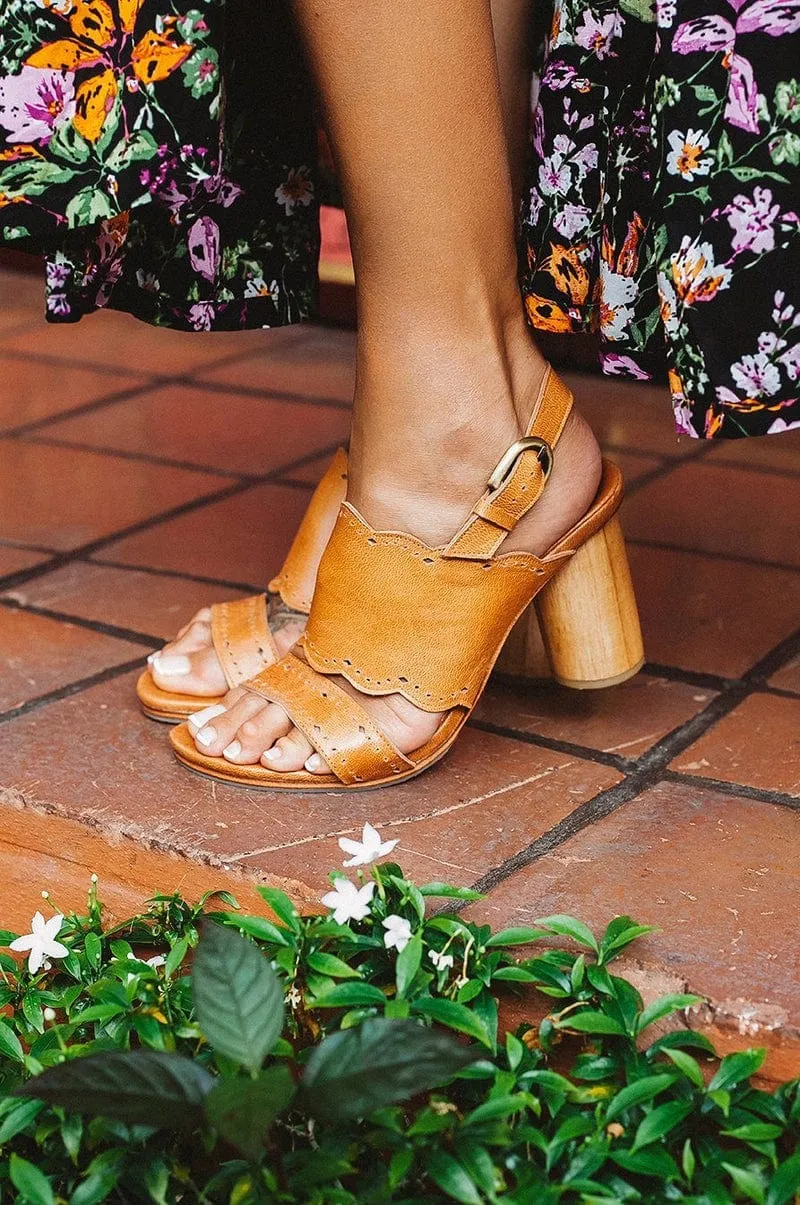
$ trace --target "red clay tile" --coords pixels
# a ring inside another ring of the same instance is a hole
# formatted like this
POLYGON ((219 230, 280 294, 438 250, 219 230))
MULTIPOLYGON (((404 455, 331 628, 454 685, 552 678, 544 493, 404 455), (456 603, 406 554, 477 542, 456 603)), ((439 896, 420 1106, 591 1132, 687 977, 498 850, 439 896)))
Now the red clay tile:
POLYGON ((227 385, 348 401, 352 399, 354 383, 355 334, 349 331, 313 326, 299 328, 295 340, 265 342, 263 352, 202 373, 202 379, 227 385))
POLYGON ((306 490, 295 487, 266 484, 249 489, 230 498, 161 524, 139 534, 125 538, 103 550, 103 557, 126 564, 143 565, 263 587, 280 566, 308 503, 309 495, 306 490))
POLYGON ((625 527, 630 537, 726 555, 738 555, 800 567, 800 543, 797 538, 796 516, 800 510, 800 477, 778 476, 724 466, 698 463, 681 465, 668 477, 645 486, 628 500, 624 514, 625 527))
POLYGON ((154 894, 177 891, 194 903, 204 892, 223 888, 233 892, 244 909, 251 913, 266 913, 265 904, 254 891, 252 881, 172 855, 148 850, 130 840, 118 839, 112 844, 84 826, 55 815, 12 806, 0 806, 0 881, 3 885, 2 925, 17 932, 26 932, 33 912, 42 909, 41 890, 47 889, 61 910, 84 910, 91 874, 97 873, 106 926, 111 926, 141 910, 145 901, 154 894))
POLYGON ((0 440, 0 537, 66 551, 231 484, 230 479, 188 470, 184 471, 106 455, 25 441, 0 440))
POLYGON ((651 662, 729 677, 740 676, 795 629, 800 611, 800 573, 737 562, 671 548, 651 548, 629 543, 629 554, 642 623, 646 653, 651 662))
POLYGON ((607 690, 574 691, 551 684, 540 684, 528 689, 523 682, 490 686, 480 703, 476 718, 498 726, 569 742, 630 758, 638 757, 674 729, 696 714, 714 697, 713 692, 680 683, 640 674, 623 684, 607 690))
POLYGON ((785 793, 800 799, 800 700, 765 694, 754 694, 746 699, 676 759, 671 768, 683 773, 716 779, 785 793))
POLYGON ((752 1005, 774 1005, 777 1023, 800 1025, 796 928, 791 922, 800 907, 800 865, 796 853, 800 836, 800 812, 693 786, 665 783, 651 789, 500 884, 482 903, 470 906, 469 915, 498 927, 531 924, 535 918, 560 913, 575 914, 599 932, 614 915, 628 913, 641 923, 655 924, 659 931, 638 940, 631 949, 632 957, 668 970, 686 980, 691 989, 740 1014, 744 1024, 752 1005))
MULTIPOLYGON (((134 659, 143 653, 141 646, 114 638, 70 624, 0 606, 0 649, 2 653, 3 672, 0 678, 0 712, 8 711, 26 702, 111 667, 134 659)), ((45 759, 54 774, 58 773, 58 758, 55 751, 45 759)))
POLYGON ((233 472, 263 474, 348 437, 350 413, 334 407, 276 401, 231 393, 204 392, 189 386, 176 385, 155 390, 86 415, 65 420, 48 428, 47 435, 59 440, 115 450, 149 452, 154 455, 233 472))
POLYGON ((403 841, 403 862, 419 876, 468 882, 530 842, 589 797, 618 781, 619 775, 604 766, 474 731, 466 732, 447 761, 414 782, 365 796, 334 794, 299 796, 253 791, 225 785, 187 771, 173 757, 162 727, 140 717, 134 693, 135 673, 65 699, 0 727, 0 760, 6 785, 29 805, 44 805, 110 833, 123 834, 220 865, 237 865, 249 873, 269 872, 313 890, 322 889, 328 870, 343 863, 336 837, 360 828, 367 818, 403 841), (45 766, 58 767, 51 773, 42 773, 45 766))
POLYGON ((48 554, 33 550, 4 545, 0 545, 0 577, 29 568, 47 559, 48 554))
POLYGON ((150 326, 128 315, 111 311, 104 311, 85 318, 81 323, 78 336, 73 324, 40 324, 20 334, 10 336, 3 342, 7 348, 37 356, 79 361, 84 366, 103 365, 167 376, 183 374, 207 365, 260 348, 271 333, 261 330, 235 332, 189 333, 150 326))
POLYGON ((82 367, 57 365, 29 358, 12 357, 0 355, 0 433, 46 417, 67 412, 89 402, 93 402, 127 387, 135 387, 142 379, 129 374, 93 372, 82 367))
POLYGON ((91 563, 75 562, 12 590, 12 596, 26 604, 115 626, 166 640, 173 639, 177 631, 201 607, 242 596, 241 592, 173 576, 165 576, 91 563))
POLYGON ((709 459, 713 462, 720 462, 733 465, 743 469, 760 467, 777 469, 800 474, 800 430, 793 430, 771 436, 767 438, 730 440, 721 440, 709 451, 709 459))
POLYGON ((798 655, 774 675, 770 681, 773 686, 784 689, 794 691, 800 694, 800 655, 798 655))
POLYGON ((604 451, 609 459, 618 465, 622 472, 626 486, 630 487, 646 475, 663 465, 663 459, 616 448, 609 445, 604 451))
POLYGON ((42 322, 44 313, 44 293, 43 272, 39 275, 9 270, 5 268, 0 273, 0 334, 4 338, 16 328, 25 323, 42 322))
POLYGON ((613 447, 623 446, 641 453, 654 452, 664 456, 680 458, 698 452, 698 441, 676 435, 669 395, 666 389, 656 385, 621 380, 616 378, 563 371, 562 375, 573 390, 577 407, 590 424, 601 444, 613 447))

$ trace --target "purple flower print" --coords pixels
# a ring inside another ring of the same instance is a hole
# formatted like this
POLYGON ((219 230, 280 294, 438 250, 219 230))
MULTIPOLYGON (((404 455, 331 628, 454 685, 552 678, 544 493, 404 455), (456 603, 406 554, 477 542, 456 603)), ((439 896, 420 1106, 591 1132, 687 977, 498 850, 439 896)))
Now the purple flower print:
POLYGON ((539 180, 541 191, 546 195, 564 195, 571 183, 571 173, 569 164, 565 163, 562 156, 557 150, 552 155, 548 156, 539 169, 539 180))
POLYGON ((733 53, 731 61, 731 70, 727 102, 724 116, 730 124, 752 133, 758 133, 757 111, 758 107, 758 91, 751 63, 739 54, 733 53))
POLYGON ((600 61, 612 54, 611 45, 612 39, 620 33, 622 28, 622 18, 618 12, 610 13, 604 16, 600 21, 588 10, 584 15, 582 25, 576 30, 575 40, 578 45, 586 49, 593 50, 600 61))
POLYGON ((775 36, 788 35, 800 31, 800 0, 756 0, 753 4, 749 5, 737 20, 736 27, 738 33, 751 33, 760 32, 775 36))
POLYGON ((771 361, 767 353, 759 352, 754 355, 743 355, 742 360, 731 365, 731 374, 736 385, 750 397, 772 396, 780 389, 780 374, 778 369, 771 361))
POLYGON ((672 50, 683 55, 703 51, 707 52, 726 51, 732 49, 735 38, 735 31, 731 23, 724 18, 715 14, 694 19, 679 25, 672 42, 672 50))
POLYGON ((209 300, 192 305, 188 312, 188 319, 193 329, 197 331, 210 331, 215 315, 215 304, 209 300))
POLYGON ((214 281, 219 263, 220 255, 220 232, 217 223, 208 217, 203 217, 196 220, 188 233, 188 245, 190 260, 193 269, 210 282, 214 281))
POLYGON ((587 229, 590 223, 592 215, 588 207, 566 202, 558 211, 553 220, 553 225, 564 238, 572 238, 579 233, 587 229))
POLYGON ((542 86, 554 91, 565 89, 577 75, 575 67, 562 61, 555 61, 548 64, 542 78, 542 86))
POLYGON ((629 356, 617 353, 602 352, 601 355, 603 367, 606 374, 630 377, 639 380, 652 380, 652 374, 644 369, 629 356))
POLYGON ((18 75, 0 78, 0 125, 7 129, 10 142, 31 143, 47 143, 59 126, 71 120, 75 113, 74 74, 24 65, 18 75))
POLYGON ((772 189, 756 186, 752 199, 742 194, 735 196, 733 201, 724 211, 733 230, 732 249, 737 253, 748 250, 756 254, 773 250, 775 245, 774 224, 780 212, 780 206, 773 203, 772 189))

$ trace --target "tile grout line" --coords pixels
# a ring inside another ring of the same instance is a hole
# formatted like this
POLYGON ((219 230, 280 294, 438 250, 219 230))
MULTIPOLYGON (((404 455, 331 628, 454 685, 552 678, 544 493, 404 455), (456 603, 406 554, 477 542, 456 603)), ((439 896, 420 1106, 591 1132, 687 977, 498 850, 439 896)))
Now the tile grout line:
POLYGON ((668 769, 664 772, 663 781, 688 786, 697 786, 733 796, 749 798, 753 800, 800 811, 800 796, 794 796, 788 793, 704 776, 684 773, 668 769))
POLYGON ((338 441, 325 448, 319 449, 264 475, 243 481, 239 480, 223 488, 201 496, 143 520, 65 552, 58 553, 49 561, 12 574, 0 579, 0 589, 13 588, 77 560, 85 560, 96 551, 117 541, 141 533, 168 521, 246 492, 259 485, 276 483, 281 473, 288 473, 326 455, 332 456, 339 446, 338 441))
POLYGON ((76 451, 106 457, 145 463, 159 468, 172 468, 184 471, 227 478, 237 482, 248 482, 259 479, 259 475, 235 471, 223 468, 154 455, 150 453, 133 450, 94 445, 45 435, 31 435, 22 437, 18 441, 29 446, 43 446, 76 451))
POLYGON ((105 622, 71 614, 24 602, 11 596, 0 596, 0 606, 6 609, 47 619, 88 630, 116 639, 139 644, 149 649, 159 648, 164 642, 160 638, 105 622))
POLYGON ((15 427, 0 429, 0 439, 14 439, 26 437, 42 429, 69 419, 83 416, 117 403, 136 399, 142 394, 151 391, 153 384, 147 379, 126 388, 120 389, 102 397, 79 405, 71 409, 39 418, 15 427))
POLYGON ((146 658, 142 656, 107 668, 87 677, 36 697, 25 702, 0 714, 0 725, 4 724, 42 709, 51 704, 82 693, 89 688, 110 681, 146 664, 146 658))
MULTIPOLYGON (((800 573, 800 566, 777 561, 770 561, 743 555, 696 548, 660 541, 626 535, 626 541, 628 545, 642 547, 657 550, 679 552, 691 555, 700 556, 710 560, 719 561, 726 561, 736 564, 742 564, 759 568, 765 568, 788 572, 795 574, 800 573)), ((623 527, 624 525, 624 510, 623 512, 623 527)))

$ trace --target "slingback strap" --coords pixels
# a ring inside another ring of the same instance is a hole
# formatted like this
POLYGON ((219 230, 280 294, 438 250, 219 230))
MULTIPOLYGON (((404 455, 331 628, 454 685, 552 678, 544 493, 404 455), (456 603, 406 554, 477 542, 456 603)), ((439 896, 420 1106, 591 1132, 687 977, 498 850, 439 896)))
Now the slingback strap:
POLYGON ((447 556, 469 559, 483 559, 495 553, 507 535, 538 500, 544 489, 553 465, 553 451, 563 430, 572 407, 573 400, 571 392, 562 380, 548 367, 526 435, 510 447, 488 480, 487 488, 464 525, 446 548, 447 556))
POLYGON ((348 462, 344 450, 338 449, 330 466, 316 488, 280 572, 269 584, 269 591, 280 595, 284 602, 295 610, 305 614, 309 613, 316 583, 316 569, 329 538, 338 510, 346 495, 348 462))
POLYGON ((279 658, 279 654, 268 625, 266 596, 262 594, 230 602, 212 605, 211 626, 212 641, 223 670, 229 689, 239 685, 279 658))
POLYGON ((344 785, 355 785, 407 771, 413 764, 396 749, 359 703, 334 682, 319 674, 308 664, 290 653, 245 684, 246 689, 270 702, 279 704, 344 785))
POLYGON ((491 663, 503 638, 540 583, 555 572, 569 552, 549 564, 528 553, 515 553, 480 561, 450 557, 407 534, 375 532, 349 503, 344 503, 319 570, 319 585, 306 632, 300 640, 307 659, 320 673, 344 675, 361 693, 376 695, 400 693, 420 709, 439 713, 455 706, 471 707, 482 689, 487 663, 491 663))

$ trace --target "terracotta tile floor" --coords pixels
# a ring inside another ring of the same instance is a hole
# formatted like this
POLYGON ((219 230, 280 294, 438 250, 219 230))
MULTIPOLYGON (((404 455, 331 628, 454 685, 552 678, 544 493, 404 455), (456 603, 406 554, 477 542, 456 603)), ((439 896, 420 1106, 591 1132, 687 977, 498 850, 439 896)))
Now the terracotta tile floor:
POLYGON ((37 282, 0 272, 0 868, 6 893, 1 924, 25 923, 44 884, 75 900, 92 864, 108 883, 112 908, 127 907, 154 888, 236 883, 252 905, 247 880, 281 881, 301 899, 315 900, 339 855, 336 839, 370 819, 401 839, 401 861, 417 877, 480 885, 488 897, 471 911, 501 926, 560 910, 599 925, 621 910, 660 927, 635 952, 647 975, 671 975, 710 997, 710 1018, 735 1042, 771 1044, 781 1073, 800 1073, 800 990, 794 937, 800 894, 800 437, 713 448, 674 436, 664 390, 586 376, 571 381, 608 450, 623 465, 630 486, 625 515, 650 662, 640 677, 605 694, 569 693, 547 681, 496 676, 465 736, 445 762, 415 782, 366 796, 281 797, 225 787, 182 770, 170 754, 164 729, 141 718, 132 689, 144 657, 202 605, 262 586, 279 565, 310 493, 333 448, 345 437, 353 367, 353 333, 323 328, 190 337, 152 329, 110 313, 73 328, 44 326, 37 282))

